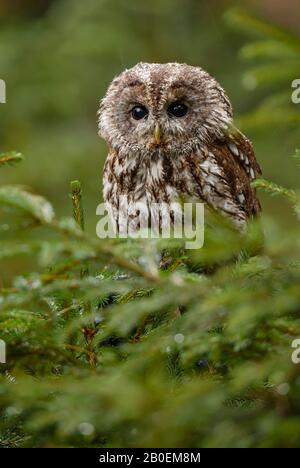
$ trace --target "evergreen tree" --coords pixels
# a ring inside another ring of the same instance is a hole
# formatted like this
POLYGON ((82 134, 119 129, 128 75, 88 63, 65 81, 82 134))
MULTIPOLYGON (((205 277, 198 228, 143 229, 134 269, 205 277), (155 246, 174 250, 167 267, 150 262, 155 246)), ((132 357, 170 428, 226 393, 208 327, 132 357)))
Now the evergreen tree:
MULTIPOLYGON (((3 185, 0 189, 0 229, 1 235, 0 260, 30 256, 36 258, 36 268, 29 273, 16 277, 0 290, 0 337, 7 345, 7 364, 0 364, 0 446, 5 447, 25 446, 46 447, 90 446, 105 447, 300 447, 300 373, 296 340, 300 338, 300 256, 299 229, 289 232, 274 219, 262 219, 266 239, 262 248, 260 227, 254 222, 246 236, 237 233, 215 216, 207 217, 205 227, 205 246, 198 251, 185 252, 180 241, 98 239, 84 231, 84 215, 81 184, 75 180, 71 185, 73 217, 59 218, 48 200, 20 186, 3 185), (162 271, 155 260, 164 248, 172 253, 172 264, 162 271)), ((300 40, 277 28, 235 9, 227 15, 227 21, 263 35, 260 41, 252 41, 242 49, 242 56, 257 60, 264 58, 264 66, 255 66, 248 73, 248 82, 280 86, 282 75, 293 77, 300 67, 295 54, 300 52, 300 40)), ((256 111, 240 120, 266 125, 277 117, 282 104, 282 91, 267 97, 256 111)), ((300 199, 296 190, 286 189, 266 180, 255 181, 259 190, 287 199, 299 220, 300 199)), ((285 123, 287 132, 294 131, 294 122, 299 120, 297 109, 291 108, 280 111, 281 122, 285 123)), ((21 162, 22 156, 17 153, 0 155, 0 171, 15 170, 4 166, 21 162)), ((295 157, 299 163, 299 150, 295 157)))

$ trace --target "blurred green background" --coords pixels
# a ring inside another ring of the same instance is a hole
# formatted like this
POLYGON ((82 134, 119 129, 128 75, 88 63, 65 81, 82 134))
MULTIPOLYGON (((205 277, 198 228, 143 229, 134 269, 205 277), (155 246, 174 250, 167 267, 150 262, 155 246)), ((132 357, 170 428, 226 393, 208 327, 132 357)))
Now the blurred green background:
MULTIPOLYGON (((101 198, 102 168, 106 154, 105 144, 97 137, 96 114, 99 102, 112 78, 118 73, 140 61, 157 62, 179 61, 201 66, 215 76, 226 90, 233 104, 237 122, 252 140, 265 178, 289 187, 297 186, 299 176, 291 157, 299 140, 299 121, 289 133, 280 122, 280 108, 276 110, 277 124, 262 127, 255 119, 239 119, 254 109, 272 89, 268 83, 258 89, 245 73, 248 65, 240 58, 239 49, 250 37, 230 28, 223 16, 231 7, 241 5, 249 11, 298 33, 300 28, 300 6, 298 0, 273 1, 267 0, 261 1, 145 0, 41 0, 37 1, 0 0, 0 78, 7 82, 7 103, 0 106, 0 151, 15 150, 22 152, 27 160, 15 168, 2 168, 0 175, 0 184, 7 183, 26 185, 50 200, 59 215, 72 213, 68 193, 70 179, 80 179, 83 185, 87 229, 94 232, 97 219, 95 209, 101 198)), ((282 201, 266 199, 262 200, 265 212, 272 214, 289 225, 294 223, 294 217, 282 201)), ((283 80, 281 86, 288 100, 291 92, 291 80, 283 80)), ((297 110, 300 116, 300 104, 297 110)))

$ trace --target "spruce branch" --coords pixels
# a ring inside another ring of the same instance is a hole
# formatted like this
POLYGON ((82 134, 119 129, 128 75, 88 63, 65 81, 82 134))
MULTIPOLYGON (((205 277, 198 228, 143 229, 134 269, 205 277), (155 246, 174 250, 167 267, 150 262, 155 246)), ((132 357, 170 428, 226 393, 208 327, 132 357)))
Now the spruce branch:
POLYGON ((17 152, 10 152, 8 153, 0 154, 0 167, 6 165, 13 165, 20 162, 24 159, 22 154, 17 152))
POLYGON ((251 184, 256 188, 262 189, 265 191, 270 194, 275 196, 279 195, 284 197, 288 199, 293 203, 295 203, 299 202, 299 199, 295 191, 286 188, 272 182, 261 178, 256 180, 251 184))
POLYGON ((82 189, 80 181, 76 180, 72 181, 71 181, 70 185, 71 191, 71 195, 73 206, 73 215, 75 220, 80 227, 83 232, 85 227, 84 218, 84 214, 82 200, 82 189))
MULTIPOLYGON (((33 255, 40 269, 23 272, 10 281, 8 277, 0 289, 0 338, 7 343, 8 361, 0 370, 0 446, 64 446, 123 447, 278 446, 299 447, 300 427, 297 417, 299 406, 299 366, 291 359, 293 351, 300 356, 292 343, 299 341, 300 266, 300 246, 297 226, 294 233, 278 223, 271 235, 267 232, 265 252, 251 256, 239 253, 257 242, 255 225, 250 227, 252 233, 240 236, 207 217, 204 249, 189 252, 161 271, 147 269, 147 262, 131 260, 145 258, 144 245, 137 240, 99 239, 85 231, 81 185, 73 180, 71 187, 74 217, 57 219, 48 201, 21 188, 0 187, 1 224, 12 228, 11 216, 27 221, 8 231, 9 242, 1 237, 0 258, 7 264, 12 255, 33 255), (79 275, 85 265, 89 270, 87 275, 79 275), (30 227, 40 227, 38 232, 30 232, 30 227), (43 232, 37 243, 35 235, 43 232), (237 259, 223 263, 234 255, 237 259)), ((293 57, 297 49, 273 29, 244 18, 244 29, 254 30, 256 25, 268 39, 243 50, 246 59, 293 57)), ((263 130, 277 119, 280 124, 295 125, 297 109, 290 113, 280 106, 291 97, 272 94, 259 116, 251 117, 263 130), (273 112, 278 106, 283 112, 273 112)), ((273 195, 285 197, 296 207, 299 201, 297 192, 259 179, 253 185, 273 195)), ((272 68, 255 75, 260 84, 269 79, 272 68)), ((162 244, 167 251, 173 244, 166 239, 162 244)), ((272 77, 279 81, 281 72, 279 63, 279 73, 272 77)), ((294 157, 300 161, 299 150, 294 157)), ((72 14, 67 3, 66 13, 72 14)))
POLYGON ((277 41, 281 44, 287 45, 299 53, 300 49, 300 44, 299 37, 289 31, 277 26, 270 22, 262 19, 254 15, 250 14, 242 8, 238 7, 234 7, 225 12, 224 18, 228 25, 235 29, 241 30, 249 33, 253 36, 254 35, 266 38, 271 38, 277 41))

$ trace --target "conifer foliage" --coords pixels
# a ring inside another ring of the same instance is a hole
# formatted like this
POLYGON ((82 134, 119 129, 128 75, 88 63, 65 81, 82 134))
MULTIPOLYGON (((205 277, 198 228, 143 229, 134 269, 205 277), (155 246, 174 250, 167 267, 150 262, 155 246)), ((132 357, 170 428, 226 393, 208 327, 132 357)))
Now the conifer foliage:
MULTIPOLYGON (((101 240, 85 232, 83 197, 80 181, 71 182, 70 209, 75 216, 60 219, 49 201, 22 186, 0 186, 0 260, 5 262, 26 256, 35 260, 31 272, 17 276, 0 290, 0 338, 6 342, 8 361, 0 366, 0 446, 81 447, 298 447, 300 438, 300 366, 294 341, 300 338, 300 254, 299 231, 287 231, 276 220, 262 219, 265 235, 263 247, 259 226, 254 223, 246 236, 239 234, 214 217, 207 217, 204 247, 198 251, 185 252, 177 241, 147 240, 101 240), (172 263, 166 269, 159 269, 160 251, 167 250, 172 253, 172 263)), ((276 54, 276 59, 294 61, 294 51, 300 49, 300 39, 291 39, 277 29, 236 10, 226 17, 232 23, 258 30, 266 38, 247 45, 242 52, 243 56, 266 57, 276 54)), ((300 214, 300 197, 296 190, 286 189, 265 180, 260 180, 255 183, 258 189, 287 199, 298 218, 300 214)), ((22 162, 22 156, 16 153, 0 155, 0 171, 15 170, 5 165, 22 162)), ((266 66, 252 71, 258 81, 271 78, 266 66)), ((268 111, 272 102, 266 101, 260 115, 268 111)))

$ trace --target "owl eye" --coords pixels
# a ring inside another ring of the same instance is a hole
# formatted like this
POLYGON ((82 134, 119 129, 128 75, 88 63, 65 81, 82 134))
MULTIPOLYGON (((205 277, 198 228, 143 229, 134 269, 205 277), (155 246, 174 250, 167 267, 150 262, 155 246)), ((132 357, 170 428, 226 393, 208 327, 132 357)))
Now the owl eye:
POLYGON ((168 107, 168 113, 173 116, 178 117, 182 117, 186 115, 188 110, 188 107, 183 103, 179 101, 177 101, 173 103, 168 107))
POLYGON ((145 106, 139 105, 137 105, 133 107, 131 111, 132 117, 136 120, 140 120, 148 116, 148 111, 145 106))

